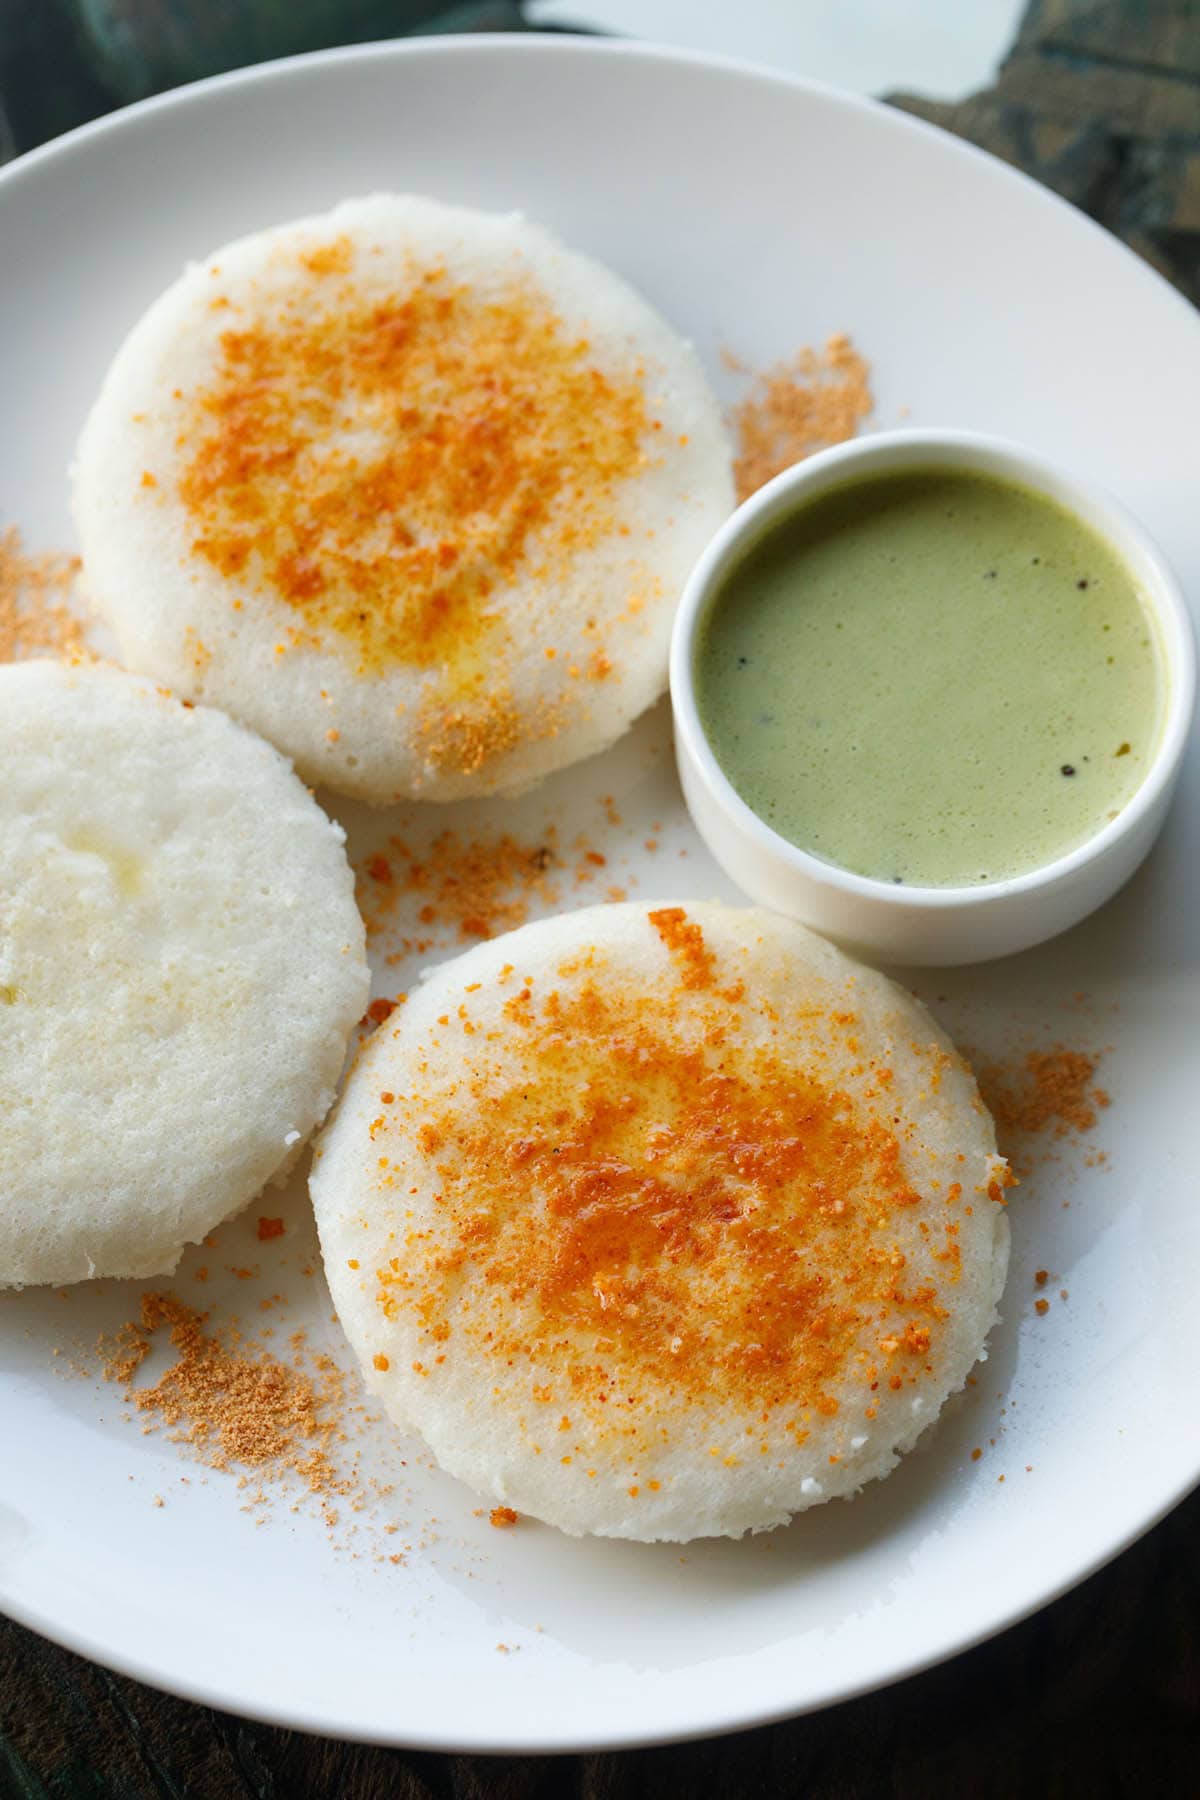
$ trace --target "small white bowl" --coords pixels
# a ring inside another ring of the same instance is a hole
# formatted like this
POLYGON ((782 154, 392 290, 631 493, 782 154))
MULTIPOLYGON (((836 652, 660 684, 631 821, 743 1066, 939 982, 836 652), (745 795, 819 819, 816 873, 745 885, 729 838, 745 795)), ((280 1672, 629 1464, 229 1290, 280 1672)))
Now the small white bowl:
POLYGON ((669 665, 677 760, 687 806, 704 841, 723 868, 749 895, 856 950, 890 961, 922 965, 945 965, 987 960, 1030 947, 1070 927, 1108 899, 1145 858, 1164 820, 1186 745, 1195 699, 1195 647, 1187 605, 1166 560, 1139 524, 1101 489, 1012 444, 966 431, 909 430, 872 436, 822 452, 776 477, 740 507, 713 540, 689 578, 675 622, 669 665), (701 727, 693 684, 696 635, 727 575, 771 530, 819 494, 861 478, 928 467, 963 469, 1014 480, 1058 502, 1099 533, 1123 559, 1157 625, 1165 674, 1164 714, 1156 753, 1140 787, 1113 820, 1071 852, 1018 877, 969 887, 903 887, 864 877, 805 852, 772 829, 742 799, 723 772, 701 727))

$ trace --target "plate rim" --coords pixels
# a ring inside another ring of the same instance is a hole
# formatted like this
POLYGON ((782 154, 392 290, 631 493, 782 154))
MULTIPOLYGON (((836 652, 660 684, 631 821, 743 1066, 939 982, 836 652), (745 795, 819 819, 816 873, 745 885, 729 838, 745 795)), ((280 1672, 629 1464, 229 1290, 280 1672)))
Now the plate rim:
POLYGON ((635 38, 546 31, 498 31, 375 39, 269 59, 210 75, 125 104, 70 129, 0 165, 0 192, 58 156, 72 154, 79 146, 164 111, 189 107, 214 91, 267 82, 316 66, 413 56, 439 58, 471 55, 482 48, 493 58, 536 55, 656 61, 672 67, 682 64, 732 74, 784 89, 813 95, 842 107, 881 116, 919 138, 936 139, 944 154, 954 154, 988 168, 993 177, 1016 182, 1053 210, 1061 210, 1127 257, 1146 279, 1190 318, 1197 318, 1197 308, 1159 270, 1091 216, 1022 169, 952 131, 882 99, 845 90, 827 82, 742 58, 635 38))
POLYGON ((948 1645, 884 1676, 869 1674, 860 1682, 800 1702, 747 1713, 741 1708, 698 1726, 615 1733, 608 1735, 568 1734, 548 1742, 545 1736, 501 1739, 465 1731, 458 1735, 397 1733, 385 1726, 339 1725, 335 1717, 321 1718, 311 1707, 292 1711, 285 1705, 246 1704, 210 1682, 173 1680, 136 1656, 112 1655, 83 1632, 41 1622, 34 1608, 11 1604, 0 1589, 0 1613, 50 1642, 101 1667, 177 1699, 260 1724, 342 1742, 453 1755, 500 1756, 547 1756, 599 1754, 686 1744, 769 1727, 829 1710, 903 1684, 974 1650, 1046 1609, 1101 1571, 1165 1520, 1200 1484, 1200 1470, 1179 1493, 1165 1502, 1155 1516, 1131 1530, 1119 1543, 1064 1577, 1051 1591, 948 1645))

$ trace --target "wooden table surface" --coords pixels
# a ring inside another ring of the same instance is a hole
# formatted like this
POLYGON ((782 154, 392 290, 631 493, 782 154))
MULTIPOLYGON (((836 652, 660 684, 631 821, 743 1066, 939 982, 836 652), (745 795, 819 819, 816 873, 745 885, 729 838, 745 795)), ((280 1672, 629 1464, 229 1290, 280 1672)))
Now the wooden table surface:
MULTIPOLYGON (((253 1724, 154 1692, 75 1657, 0 1618, 0 1800, 203 1800, 397 1797, 493 1796, 516 1800, 576 1795, 602 1800, 648 1795, 805 1796, 807 1800, 959 1797, 1200 1795, 1200 1495, 1195 1495, 1148 1536, 1078 1589, 994 1641, 894 1688, 805 1719, 701 1743, 653 1750, 547 1759, 458 1757, 357 1747, 253 1724)), ((1194 300, 1200 300, 1200 0, 1034 0, 994 89, 954 106, 898 95, 894 102, 971 138, 1034 174, 1125 238, 1194 300)), ((101 92, 85 73, 77 102, 97 111, 101 92)), ((61 0, 31 0, 38 12, 32 42, 61 0)))

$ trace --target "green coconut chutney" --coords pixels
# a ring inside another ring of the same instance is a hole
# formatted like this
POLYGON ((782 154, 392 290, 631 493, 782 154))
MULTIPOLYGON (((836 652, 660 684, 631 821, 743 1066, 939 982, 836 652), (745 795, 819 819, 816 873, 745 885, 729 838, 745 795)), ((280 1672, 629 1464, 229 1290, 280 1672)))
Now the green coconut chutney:
POLYGON ((701 722, 718 761, 747 804, 780 834, 817 856, 869 877, 926 886, 967 885, 1012 877, 1048 863, 1094 835, 1135 793, 1153 759, 1164 711, 1158 635, 1129 570, 1107 542, 1068 510, 1022 486, 989 476, 933 468, 857 481, 817 498, 767 534, 727 577, 702 625, 696 648, 695 683, 701 722))

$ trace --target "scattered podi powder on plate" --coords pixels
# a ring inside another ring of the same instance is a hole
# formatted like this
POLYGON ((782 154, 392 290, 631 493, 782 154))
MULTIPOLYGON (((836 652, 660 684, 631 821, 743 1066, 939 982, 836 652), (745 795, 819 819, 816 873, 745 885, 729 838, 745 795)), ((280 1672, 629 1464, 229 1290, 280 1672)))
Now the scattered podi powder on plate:
MULTIPOLYGON (((733 410, 731 424, 735 440, 734 476, 738 501, 742 502, 777 474, 814 453, 852 438, 874 407, 869 365, 845 333, 830 335, 822 351, 807 347, 756 375, 749 391, 733 410)), ((742 368, 737 359, 727 355, 726 362, 735 369, 742 368)))
POLYGON ((422 853, 398 835, 365 859, 357 868, 360 907, 370 936, 386 929, 400 909, 400 900, 416 896, 415 923, 425 927, 451 928, 460 942, 486 938, 525 922, 531 898, 552 906, 559 900, 558 887, 547 877, 551 868, 560 866, 554 831, 538 844, 522 844, 507 832, 492 838, 465 838, 452 828, 439 833, 422 853))
MULTIPOLYGON (((141 1296, 140 1316, 100 1343, 101 1366, 106 1379, 121 1384, 127 1401, 156 1424, 171 1428, 174 1441, 186 1445, 210 1467, 225 1469, 233 1465, 265 1473, 287 1470, 302 1476, 311 1493, 346 1493, 348 1484, 330 1459, 330 1442, 338 1430, 338 1416, 345 1398, 345 1375, 332 1359, 320 1353, 310 1359, 311 1369, 286 1364, 262 1348, 248 1343, 235 1328, 207 1329, 209 1314, 196 1311, 170 1293, 150 1292, 141 1296), (156 1381, 140 1384, 135 1380, 159 1333, 165 1333, 176 1356, 156 1381)), ((298 1353, 301 1347, 297 1333, 292 1346, 298 1353)))
MULTIPOLYGON (((370 941, 396 931, 399 951, 386 960, 394 962, 411 953, 421 954, 434 946, 485 940, 526 923, 534 906, 548 911, 561 905, 564 885, 579 889, 595 883, 609 860, 582 834, 567 848, 561 844, 559 831, 551 825, 532 842, 524 842, 509 834, 466 836, 451 828, 439 832, 424 849, 399 834, 360 860, 356 868, 358 901, 370 941)), ((604 896, 613 901, 625 899, 625 890, 613 887, 604 896)))
POLYGON ((14 526, 0 528, 0 661, 11 661, 33 656, 66 656, 86 654, 82 621, 70 603, 81 564, 78 556, 62 552, 26 553, 20 531, 14 526))
POLYGON ((190 1460, 235 1476, 247 1499, 243 1508, 263 1519, 279 1502, 295 1512, 307 1498, 314 1501, 337 1549, 348 1548, 360 1525, 379 1529, 389 1541, 376 1547, 375 1559, 400 1564, 410 1546, 391 1543, 400 1523, 378 1511, 392 1493, 391 1484, 370 1479, 360 1467, 359 1439, 378 1417, 357 1394, 357 1382, 328 1354, 309 1345, 304 1329, 289 1333, 287 1360, 268 1344, 269 1330, 259 1340, 243 1333, 231 1319, 219 1325, 169 1292, 142 1293, 139 1314, 96 1345, 100 1373, 117 1386, 147 1432, 164 1429, 190 1460), (172 1356, 165 1369, 144 1379, 147 1361, 166 1341, 172 1356))
POLYGON ((981 1093, 994 1119, 1002 1142, 1009 1136, 1025 1137, 1049 1131, 1058 1139, 1093 1131, 1100 1113, 1111 1105, 1108 1092, 1094 1083, 1102 1054, 1058 1044, 1047 1050, 1028 1050, 1008 1064, 989 1062, 975 1069, 981 1093))

